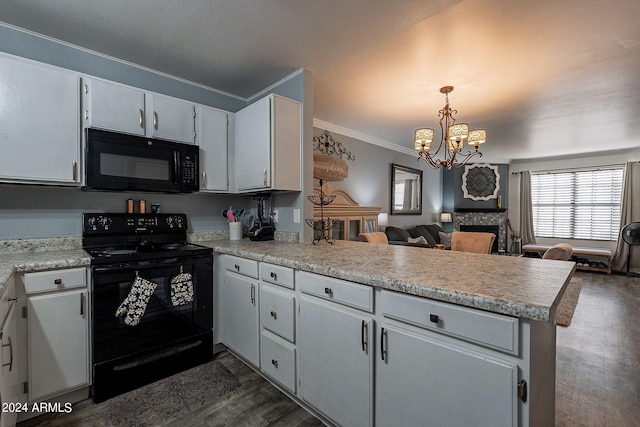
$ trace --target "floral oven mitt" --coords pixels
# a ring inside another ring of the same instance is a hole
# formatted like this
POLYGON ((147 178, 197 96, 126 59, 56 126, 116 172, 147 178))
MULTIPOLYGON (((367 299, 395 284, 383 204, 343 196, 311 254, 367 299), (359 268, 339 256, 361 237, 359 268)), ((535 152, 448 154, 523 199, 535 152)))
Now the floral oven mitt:
POLYGON ((116 317, 124 317, 124 323, 130 326, 135 326, 139 323, 145 312, 150 298, 157 286, 157 284, 151 281, 142 278, 136 275, 136 278, 133 283, 128 295, 120 305, 116 312, 116 317))

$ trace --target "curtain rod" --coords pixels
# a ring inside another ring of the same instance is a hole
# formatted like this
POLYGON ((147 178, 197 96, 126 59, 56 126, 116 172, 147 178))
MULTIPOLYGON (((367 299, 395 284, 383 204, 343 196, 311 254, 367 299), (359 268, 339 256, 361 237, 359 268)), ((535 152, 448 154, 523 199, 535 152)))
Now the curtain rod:
MULTIPOLYGON (((530 171, 531 173, 540 174, 549 173, 577 171, 585 171, 600 170, 611 169, 623 167, 626 165, 623 163, 621 164, 615 164, 594 166, 590 166, 569 168, 547 169, 540 170, 530 171)), ((512 175, 519 175, 525 171, 520 171, 518 172, 511 172, 512 175)))

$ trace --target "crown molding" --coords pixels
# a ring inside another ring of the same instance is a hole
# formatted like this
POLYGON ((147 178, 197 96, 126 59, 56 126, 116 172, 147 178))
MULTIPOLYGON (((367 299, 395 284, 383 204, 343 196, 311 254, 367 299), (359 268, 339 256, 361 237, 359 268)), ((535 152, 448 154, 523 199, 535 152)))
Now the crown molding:
POLYGON ((320 128, 369 143, 375 145, 388 149, 412 156, 416 156, 416 152, 413 150, 385 140, 373 137, 369 135, 356 131, 340 126, 314 118, 313 123, 314 127, 320 128))

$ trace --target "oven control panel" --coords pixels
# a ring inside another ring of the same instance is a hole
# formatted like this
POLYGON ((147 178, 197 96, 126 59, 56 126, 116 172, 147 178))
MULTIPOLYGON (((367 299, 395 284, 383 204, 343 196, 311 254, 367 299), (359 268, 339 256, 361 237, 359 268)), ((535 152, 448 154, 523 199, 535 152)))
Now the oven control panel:
POLYGON ((157 232, 186 232, 188 227, 186 214, 146 214, 108 213, 85 213, 83 216, 83 235, 102 234, 142 233, 157 232))

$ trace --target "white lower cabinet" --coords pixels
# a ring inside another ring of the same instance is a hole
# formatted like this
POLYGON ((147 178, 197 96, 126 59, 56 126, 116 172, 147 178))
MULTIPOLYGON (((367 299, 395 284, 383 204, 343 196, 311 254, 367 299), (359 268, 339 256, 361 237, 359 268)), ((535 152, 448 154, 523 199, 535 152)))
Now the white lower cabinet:
POLYGON ((23 274, 21 284, 26 295, 26 328, 28 363, 27 376, 28 382, 22 389, 28 392, 28 401, 35 402, 81 388, 90 384, 89 302, 87 284, 87 270, 83 268, 68 269, 27 273, 23 274))
POLYGON ((296 347, 291 343, 266 330, 263 330, 261 340, 261 369, 268 375, 277 381, 291 392, 295 394, 296 388, 296 347))
MULTIPOLYGON (((20 363, 20 359, 18 356, 18 343, 16 327, 16 319, 17 315, 16 302, 15 282, 12 276, 5 285, 5 289, 0 301, 0 340, 1 344, 0 351, 0 403, 18 402, 19 398, 18 383, 18 367, 20 363)), ((15 426, 17 415, 16 411, 2 410, 0 413, 0 427, 15 426)))
POLYGON ((555 327, 552 323, 531 321, 392 291, 377 289, 373 287, 265 263, 226 256, 222 263, 225 273, 222 308, 225 314, 226 344, 235 352, 257 366, 260 359, 260 371, 287 390, 297 401, 321 414, 326 422, 342 426, 522 426, 553 426, 555 410, 555 327), (260 288, 259 310, 257 284, 258 276, 260 288))
POLYGON ((447 343, 428 331, 423 334, 408 331, 383 321, 380 325, 381 350, 376 362, 376 426, 492 426, 517 426, 517 396, 518 366, 513 363, 475 351, 467 346, 447 343))
POLYGON ((29 393, 29 401, 36 401, 72 389, 89 384, 89 378, 87 294, 87 289, 76 289, 28 297, 29 393))
POLYGON ((222 287, 222 303, 225 344, 235 352, 256 367, 260 365, 259 299, 259 283, 257 279, 257 263, 253 261, 248 261, 225 255, 223 263, 232 267, 238 266, 237 271, 244 271, 240 268, 247 263, 256 264, 255 268, 256 272, 255 277, 245 275, 229 270, 225 271, 224 280, 222 287))
MULTIPOLYGON (((301 274, 296 277, 303 293, 300 299, 299 326, 299 353, 300 397, 339 425, 348 426, 369 426, 373 424, 373 395, 374 373, 373 322, 371 314, 350 308, 339 303, 304 294, 307 285, 319 276, 307 274, 301 274)), ((342 282, 335 279, 327 289, 334 295, 340 295, 342 282)))

